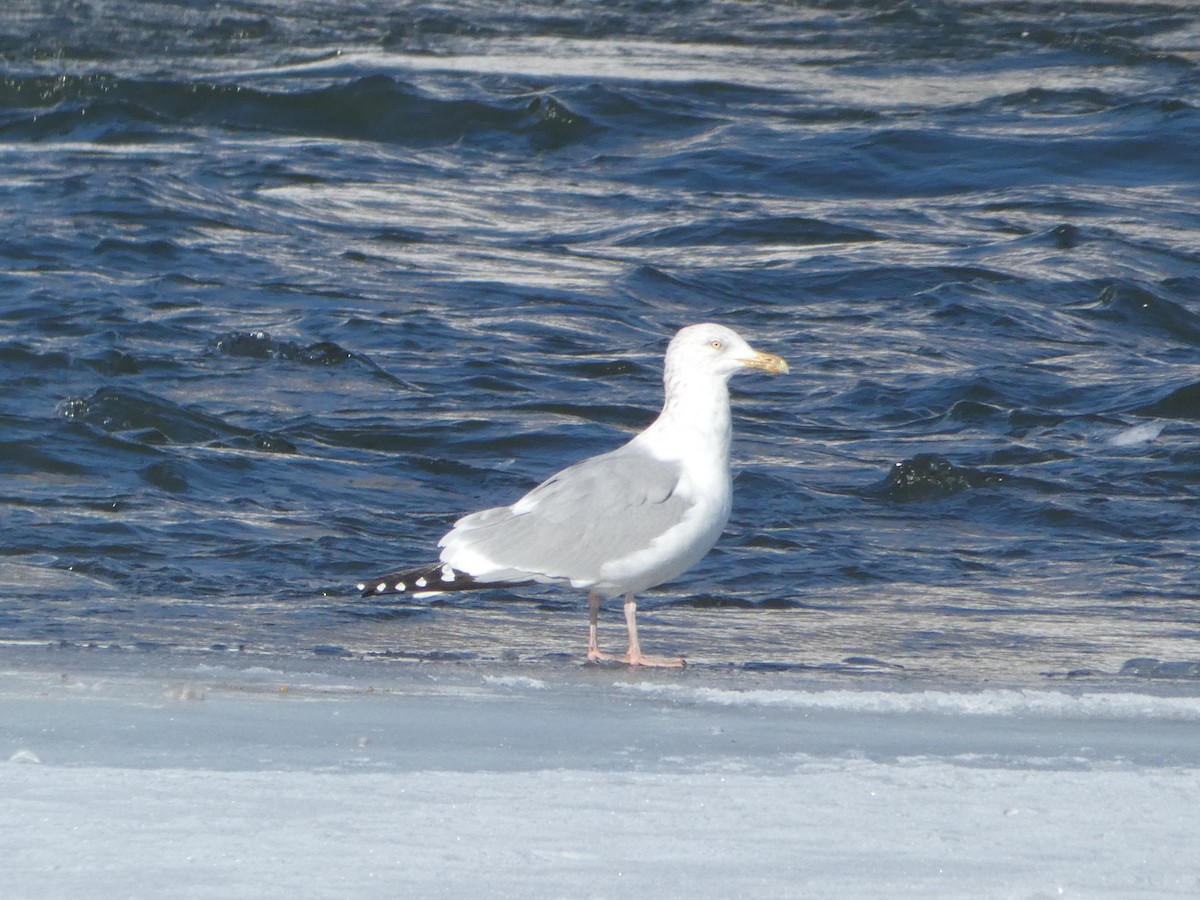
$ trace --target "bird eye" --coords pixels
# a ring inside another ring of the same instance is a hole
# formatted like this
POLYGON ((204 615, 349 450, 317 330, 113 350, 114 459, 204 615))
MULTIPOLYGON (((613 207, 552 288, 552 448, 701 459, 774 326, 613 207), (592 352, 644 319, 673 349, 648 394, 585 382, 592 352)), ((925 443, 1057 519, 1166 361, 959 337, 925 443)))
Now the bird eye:
POLYGON ((709 341, 709 346, 713 349, 718 351, 722 349, 723 345, 721 341, 717 339, 709 341))

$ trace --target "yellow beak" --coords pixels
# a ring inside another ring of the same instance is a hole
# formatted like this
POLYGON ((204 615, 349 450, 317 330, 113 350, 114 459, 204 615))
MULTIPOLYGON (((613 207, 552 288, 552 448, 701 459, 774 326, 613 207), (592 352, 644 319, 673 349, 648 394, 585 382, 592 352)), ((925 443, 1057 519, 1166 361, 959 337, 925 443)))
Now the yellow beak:
POLYGON ((740 359, 741 363, 748 368, 761 370, 773 374, 785 374, 789 372, 789 367, 785 360, 778 356, 763 352, 756 351, 753 356, 740 359))

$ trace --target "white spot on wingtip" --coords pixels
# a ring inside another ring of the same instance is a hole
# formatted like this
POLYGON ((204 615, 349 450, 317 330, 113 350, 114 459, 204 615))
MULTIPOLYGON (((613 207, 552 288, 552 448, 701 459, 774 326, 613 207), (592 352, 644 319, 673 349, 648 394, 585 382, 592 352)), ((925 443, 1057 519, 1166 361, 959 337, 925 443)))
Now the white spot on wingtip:
POLYGON ((386 584, 382 582, 377 584, 375 588, 376 592, 384 592, 386 589, 386 584))
POLYGON ((396 582, 394 589, 398 591, 402 592, 406 590, 406 586, 404 582, 396 582))
POLYGON ((357 590, 361 591, 365 590, 366 586, 365 583, 359 583, 355 586, 357 590))
POLYGON ((417 587, 423 588, 427 586, 427 580, 423 577, 419 577, 421 578, 416 579, 415 583, 417 587))
POLYGON ((441 580, 444 582, 452 582, 457 578, 456 573, 450 565, 444 565, 441 572, 441 580))

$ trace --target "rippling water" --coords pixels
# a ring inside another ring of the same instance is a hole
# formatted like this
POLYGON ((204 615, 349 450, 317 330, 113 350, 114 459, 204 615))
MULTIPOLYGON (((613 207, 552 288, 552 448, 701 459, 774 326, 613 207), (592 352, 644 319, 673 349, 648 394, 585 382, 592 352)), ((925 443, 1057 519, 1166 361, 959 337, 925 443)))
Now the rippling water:
POLYGON ((1200 651, 1200 246, 1200 14, 1191 3, 760 2, 429 4, 247 0, 224 4, 16 1, 0 12, 0 386, 0 638, 12 642, 276 655, 351 654, 534 662, 578 656, 586 634, 581 598, 550 590, 409 603, 359 601, 353 583, 394 565, 423 563, 457 514, 511 500, 557 467, 614 446, 656 414, 664 343, 679 325, 717 319, 792 363, 792 377, 735 382, 735 513, 725 538, 695 572, 645 597, 645 644, 702 663, 1030 680, 1050 675, 1190 675, 1200 651))

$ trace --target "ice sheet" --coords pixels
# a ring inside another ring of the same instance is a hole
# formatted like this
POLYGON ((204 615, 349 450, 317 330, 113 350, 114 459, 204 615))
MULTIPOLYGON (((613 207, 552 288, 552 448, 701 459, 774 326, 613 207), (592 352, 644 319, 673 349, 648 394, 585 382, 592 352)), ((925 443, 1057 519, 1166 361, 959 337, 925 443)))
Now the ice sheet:
POLYGON ((379 665, 356 660, 292 668, 94 658, 23 657, 0 675, 0 822, 8 897, 634 897, 1183 897, 1200 891, 1194 812, 1200 799, 1200 756, 1194 699, 1176 692, 1080 691, 1063 684, 1036 691, 912 689, 885 679, 852 691, 810 678, 688 672, 661 676, 576 666, 379 665))

